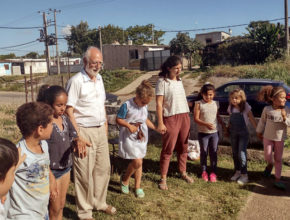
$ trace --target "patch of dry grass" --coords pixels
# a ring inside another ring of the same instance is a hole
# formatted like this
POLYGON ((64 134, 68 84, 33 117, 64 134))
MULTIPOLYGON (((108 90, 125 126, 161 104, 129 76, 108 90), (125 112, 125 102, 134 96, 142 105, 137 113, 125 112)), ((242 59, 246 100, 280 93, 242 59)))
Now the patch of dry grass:
POLYGON ((16 124, 16 120, 15 115, 17 107, 17 105, 1 105, 0 108, 0 137, 2 137, 10 140, 14 143, 16 143, 20 140, 21 136, 20 132, 16 124))

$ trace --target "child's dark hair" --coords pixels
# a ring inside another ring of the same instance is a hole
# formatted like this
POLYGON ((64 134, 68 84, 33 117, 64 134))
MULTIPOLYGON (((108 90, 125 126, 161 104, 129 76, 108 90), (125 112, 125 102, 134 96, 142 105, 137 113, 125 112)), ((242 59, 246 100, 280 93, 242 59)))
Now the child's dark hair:
POLYGON ((282 87, 274 87, 270 85, 268 86, 266 86, 262 87, 258 94, 258 101, 265 102, 272 105, 273 103, 273 98, 274 98, 279 94, 282 92, 286 93, 284 88, 282 87))
POLYGON ((17 148, 12 142, 6 139, 2 138, 0 138, 0 165, 1 163, 0 170, 0 182, 3 182, 5 179, 6 175, 10 168, 17 165, 19 158, 19 156, 17 148))
MULTIPOLYGON (((169 77, 169 72, 168 68, 169 69, 180 64, 182 64, 182 61, 180 57, 175 55, 173 56, 168 57, 166 61, 161 65, 161 72, 159 73, 159 77, 163 77, 165 79, 169 77)), ((179 80, 179 77, 177 77, 177 80, 179 80)))
POLYGON ((203 94, 207 94, 208 91, 215 91, 215 87, 210 83, 205 83, 201 88, 197 98, 197 100, 201 100, 203 98, 202 96, 203 94))
POLYGON ((234 89, 231 93, 230 91, 229 97, 230 111, 232 112, 233 107, 231 103, 231 96, 234 96, 232 95, 237 94, 240 98, 241 99, 239 104, 240 112, 244 112, 246 104, 246 96, 244 90, 243 90, 239 88, 236 88, 238 89, 234 89))
POLYGON ((56 97, 64 93, 64 94, 68 95, 67 94, 66 90, 62 87, 57 85, 50 86, 46 85, 43 85, 40 89, 38 95, 37 101, 44 102, 52 106, 56 99, 56 97))
POLYGON ((152 98, 154 96, 154 92, 153 88, 151 84, 148 80, 143 80, 140 85, 136 88, 136 95, 140 98, 142 99, 150 97, 152 98))
POLYGON ((50 86, 47 84, 42 85, 39 89, 38 94, 36 101, 40 102, 44 102, 45 96, 45 92, 50 86))
POLYGON ((50 122, 51 122, 53 113, 53 110, 51 106, 45 103, 41 102, 32 102, 21 105, 17 110, 16 115, 16 121, 21 133, 25 139, 30 136, 39 126, 43 126, 45 129, 50 122))

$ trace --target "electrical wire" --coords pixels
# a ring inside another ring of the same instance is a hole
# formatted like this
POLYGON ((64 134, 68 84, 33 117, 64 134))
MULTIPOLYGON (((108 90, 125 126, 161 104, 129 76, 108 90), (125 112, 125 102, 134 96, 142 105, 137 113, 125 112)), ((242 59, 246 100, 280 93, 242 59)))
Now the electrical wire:
MULTIPOLYGON (((236 25, 230 25, 217 27, 203 28, 195 29, 179 30, 168 30, 163 32, 194 32, 199 31, 212 30, 217 29, 230 28, 243 26, 247 26, 250 24, 238 24, 236 25)), ((274 21, 283 20, 286 18, 278 18, 276 19, 266 20, 260 22, 269 22, 274 21)), ((288 19, 290 18, 289 16, 288 19)))
POLYGON ((44 28, 42 26, 28 27, 12 27, 4 26, 0 26, 0 29, 35 29, 44 28))
POLYGON ((0 47, 0 49, 7 49, 11 48, 18 47, 26 45, 31 44, 38 41, 39 40, 36 40, 32 41, 25 43, 17 45, 4 47, 0 47))

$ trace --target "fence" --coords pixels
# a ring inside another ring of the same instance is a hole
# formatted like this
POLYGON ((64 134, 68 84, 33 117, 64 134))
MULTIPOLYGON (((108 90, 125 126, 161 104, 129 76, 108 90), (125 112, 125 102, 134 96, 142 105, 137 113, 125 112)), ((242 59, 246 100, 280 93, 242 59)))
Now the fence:
POLYGON ((159 70, 161 66, 161 65, 170 55, 170 50, 159 50, 157 51, 145 51, 144 54, 143 66, 142 64, 143 69, 148 71, 159 70))

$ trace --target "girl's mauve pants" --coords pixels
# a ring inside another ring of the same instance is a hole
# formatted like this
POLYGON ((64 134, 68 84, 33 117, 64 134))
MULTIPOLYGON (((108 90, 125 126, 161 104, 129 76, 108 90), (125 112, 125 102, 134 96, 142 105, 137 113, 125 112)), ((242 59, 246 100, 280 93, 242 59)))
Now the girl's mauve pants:
POLYGON ((275 172, 275 176, 278 180, 279 179, 281 178, 282 164, 282 158, 284 146, 284 141, 273 141, 265 138, 263 139, 264 149, 264 157, 268 164, 273 164, 273 158, 272 153, 274 148, 274 160, 275 172))
POLYGON ((167 129, 167 131, 162 137, 162 149, 160 157, 160 163, 161 175, 167 175, 168 170, 171 156, 175 148, 176 149, 178 162, 178 168, 181 173, 186 172, 187 153, 188 149, 188 140, 190 128, 190 118, 188 113, 184 113, 162 118, 167 129))

